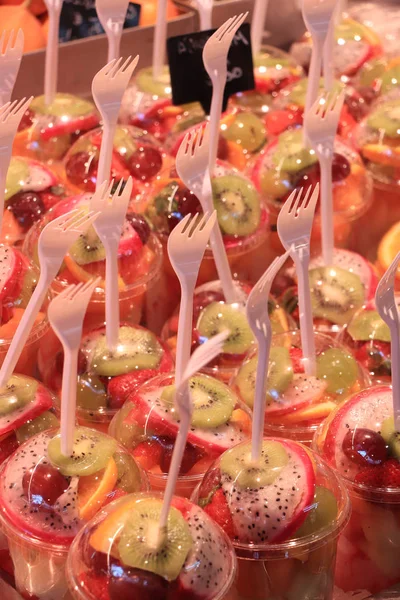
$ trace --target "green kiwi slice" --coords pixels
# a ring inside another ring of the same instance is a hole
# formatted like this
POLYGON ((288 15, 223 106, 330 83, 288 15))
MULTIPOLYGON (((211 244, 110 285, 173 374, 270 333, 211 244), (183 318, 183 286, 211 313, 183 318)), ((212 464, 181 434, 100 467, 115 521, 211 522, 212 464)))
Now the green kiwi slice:
POLYGON ((349 322, 354 313, 363 305, 365 296, 363 286, 358 276, 350 272, 339 267, 318 267, 309 271, 309 278, 313 313, 315 317, 326 319, 339 325, 344 325, 349 322))
POLYGON ((281 471, 289 462, 289 457, 285 449, 280 442, 263 440, 260 461, 256 464, 254 464, 251 457, 251 443, 242 444, 238 445, 227 451, 221 456, 220 467, 222 472, 228 475, 236 484, 242 488, 258 489, 263 486, 271 485, 279 475, 281 471))
POLYGON ((125 159, 129 159, 132 155, 137 150, 137 146, 132 136, 125 127, 121 126, 117 126, 116 132, 115 132, 113 144, 120 154, 124 156, 125 159))
POLYGON ((90 411, 97 411, 101 409, 105 409, 107 405, 107 394, 105 386, 97 376, 89 373, 85 373, 79 376, 77 384, 77 407, 90 411))
POLYGON ((385 441, 389 447, 390 454, 396 458, 400 459, 400 432, 396 430, 395 426, 394 417, 389 417, 383 421, 381 429, 381 434, 385 441))
POLYGON ((37 285, 39 278, 39 270, 34 266, 28 268, 24 276, 22 288, 17 301, 17 306, 21 308, 26 308, 37 285))
POLYGON ((388 102, 376 108, 369 116, 367 120, 367 123, 369 127, 383 133, 387 136, 392 138, 396 138, 400 137, 400 106, 398 102, 388 102))
POLYGON ((327 383, 327 392, 336 395, 345 395, 357 381, 358 375, 358 366, 356 360, 346 351, 339 348, 329 348, 317 357, 317 377, 327 383))
POLYGON ((118 477, 116 487, 128 493, 132 493, 140 490, 141 484, 141 477, 139 468, 132 456, 127 453, 116 452, 113 457, 117 467, 118 477))
POLYGON ((45 411, 41 415, 18 428, 15 432, 18 443, 21 444, 35 435, 39 433, 48 429, 54 428, 59 426, 59 421, 53 413, 49 411, 45 411))
POLYGON ((34 400, 38 385, 36 381, 32 379, 17 375, 13 375, 9 380, 3 389, 0 394, 0 416, 5 416, 23 407, 34 400))
POLYGON ((90 226, 87 231, 79 236, 69 250, 69 254, 71 257, 77 264, 82 265, 90 264, 94 262, 105 260, 106 256, 104 247, 93 226, 90 226))
POLYGON ((12 157, 8 169, 6 178, 5 201, 21 191, 21 183, 26 182, 29 177, 29 168, 27 163, 24 159, 20 158, 12 157))
POLYGON ((255 232, 259 226, 261 215, 260 201, 256 190, 251 182, 236 174, 232 174, 219 177, 213 177, 212 182, 214 206, 217 212, 218 223, 225 234, 243 237, 251 234, 255 232))
POLYGON ((101 376, 116 376, 136 370, 141 369, 154 369, 158 367, 163 350, 155 335, 148 330, 125 326, 119 328, 119 342, 117 347, 114 351, 110 351, 107 346, 105 335, 100 336, 93 350, 93 354, 91 360, 91 366, 96 373, 101 376))
POLYGON ((258 67, 275 68, 279 65, 283 67, 288 67, 293 66, 293 60, 287 57, 274 56, 267 54, 261 52, 254 57, 254 67, 258 67))
POLYGON ((65 476, 86 476, 91 475, 106 467, 110 458, 114 455, 117 445, 116 440, 109 436, 100 432, 83 427, 79 427, 75 429, 73 451, 72 455, 66 457, 61 450, 61 434, 55 435, 50 441, 48 445, 48 457, 51 463, 65 476))
POLYGON ((279 136, 278 144, 272 156, 272 162, 281 170, 288 173, 293 174, 298 172, 317 163, 318 159, 315 153, 304 146, 303 135, 303 130, 299 129, 300 130, 286 131, 279 136))
MULTIPOLYGON (((362 87, 372 87, 376 79, 381 79, 381 89, 382 91, 383 77, 384 77, 388 62, 386 58, 378 58, 371 61, 368 61, 362 68, 359 74, 359 82, 362 87)), ((387 74, 391 73, 390 69, 387 74)), ((394 86, 392 85, 389 89, 394 86)))
POLYGON ((382 95, 387 93, 393 89, 398 87, 400 80, 400 65, 396 64, 387 71, 383 72, 381 78, 381 83, 380 92, 382 95))
MULTIPOLYGON (((228 386, 214 378, 202 375, 199 375, 191 378, 189 383, 193 408, 193 413, 191 423, 193 427, 205 429, 216 428, 228 422, 231 417, 236 404, 236 398, 228 386)), ((174 402, 175 386, 171 385, 164 388, 160 398, 166 403, 171 404, 174 402)))
POLYGON ((208 339, 223 331, 229 330, 230 333, 223 346, 223 352, 229 354, 243 354, 247 352, 254 343, 254 336, 248 324, 245 312, 243 308, 237 304, 225 304, 221 302, 212 302, 205 308, 200 313, 196 326, 198 334, 202 338, 208 339))
POLYGON ((236 115, 233 122, 225 129, 221 131, 223 137, 227 140, 238 143, 246 152, 254 153, 260 150, 266 141, 266 130, 264 124, 257 116, 250 112, 244 112, 236 115))
POLYGON ((328 527, 335 521, 338 511, 338 507, 336 497, 330 490, 323 486, 316 486, 312 508, 308 511, 307 518, 301 526, 295 533, 293 537, 298 538, 308 536, 328 527))
POLYGON ((30 105, 30 109, 35 112, 40 114, 61 117, 65 116, 70 117, 78 117, 87 115, 95 111, 94 105, 90 102, 72 94, 61 93, 57 93, 52 103, 46 104, 44 95, 34 98, 30 105))
POLYGON ((185 114, 180 118, 176 120, 171 129, 171 133, 179 133, 187 130, 203 122, 205 118, 205 114, 200 105, 193 103, 185 114))
POLYGON ((386 323, 382 320, 378 312, 374 310, 365 310, 354 316, 347 329, 348 334, 356 341, 361 341, 376 340, 386 342, 390 342, 391 338, 389 328, 386 323))
POLYGON ((155 80, 153 76, 153 72, 151 67, 141 69, 136 76, 136 84, 140 91, 162 98, 166 98, 170 97, 171 90, 170 75, 168 66, 163 66, 161 77, 159 79, 155 80))
POLYGON ((143 569, 159 575, 170 581, 174 581, 179 575, 193 544, 193 540, 190 529, 181 512, 173 506, 169 509, 166 531, 159 531, 159 524, 162 505, 162 501, 158 499, 145 498, 130 508, 130 514, 121 533, 118 545, 118 551, 123 564, 135 568, 143 569))

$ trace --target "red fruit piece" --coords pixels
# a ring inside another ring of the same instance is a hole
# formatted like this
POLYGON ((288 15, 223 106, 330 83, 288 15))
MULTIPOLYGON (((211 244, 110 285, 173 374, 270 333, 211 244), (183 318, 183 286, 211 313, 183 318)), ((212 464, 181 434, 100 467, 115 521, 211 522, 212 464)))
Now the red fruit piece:
POLYGON ((81 151, 74 154, 69 158, 65 166, 66 175, 68 180, 75 185, 84 187, 88 191, 93 191, 95 190, 98 161, 95 156, 91 156, 86 152, 81 151))
POLYGON ((172 500, 171 505, 173 506, 182 513, 182 515, 186 518, 188 514, 189 514, 191 510, 192 504, 189 500, 183 497, 175 496, 174 496, 172 500))
POLYGON ((229 507, 226 501, 222 488, 218 488, 214 494, 210 502, 204 507, 204 511, 219 525, 220 525, 230 539, 234 539, 236 535, 232 518, 229 507))
POLYGON ((168 581, 162 577, 149 571, 133 568, 124 568, 122 576, 120 573, 122 570, 118 569, 118 576, 111 576, 108 587, 108 591, 110 600, 167 600, 169 587, 168 581))
POLYGON ((286 130, 297 125, 301 125, 303 120, 303 115, 301 111, 275 110, 267 113, 264 120, 266 128, 271 135, 277 136, 286 130))
POLYGON ((146 244, 151 232, 150 228, 147 221, 145 220, 143 216, 137 213, 131 212, 126 213, 126 219, 137 233, 143 245, 146 244))
MULTIPOLYGON (((162 450, 161 454, 160 467, 165 474, 169 472, 170 465, 175 442, 175 438, 170 438, 166 436, 160 436, 157 441, 161 444, 162 450)), ((188 473, 191 469, 202 456, 202 453, 198 451, 196 447, 188 443, 187 442, 179 472, 180 476, 188 473)))
POLYGON ((111 600, 108 592, 108 577, 104 576, 91 576, 86 573, 82 573, 79 577, 79 587, 84 590, 88 590, 97 600, 111 600))
POLYGON ((156 439, 151 440, 142 442, 136 446, 132 452, 133 457, 139 462, 143 469, 148 470, 160 464, 161 456, 163 449, 156 439))
POLYGON ((69 481, 56 469, 48 464, 39 464, 24 473, 22 484, 23 490, 25 495, 32 504, 37 505, 42 505, 53 506, 58 498, 68 489, 69 481))
POLYGON ((379 488, 384 487, 384 473, 383 466, 381 465, 377 467, 370 466, 363 469, 355 476, 355 482, 359 484, 374 488, 379 488))
POLYGON ((137 148, 137 149, 132 155, 129 160, 128 167, 132 176, 141 181, 145 182, 155 177, 162 167, 163 161, 162 156, 158 149, 151 146, 144 145, 137 148))
POLYGON ((44 206, 46 211, 47 211, 57 204, 61 199, 60 195, 57 195, 49 191, 42 191, 40 195, 44 206))
POLYGON ((296 348, 292 347, 289 351, 294 373, 296 374, 300 373, 304 373, 303 356, 302 351, 300 348, 296 348))
POLYGON ((34 119, 34 115, 33 111, 28 108, 22 117, 18 127, 18 132, 25 130, 23 129, 28 129, 33 123, 34 119))
POLYGON ((45 129, 40 132, 40 135, 43 140, 49 140, 52 138, 64 135, 88 131, 95 128, 99 123, 99 117, 94 113, 89 115, 67 120, 60 119, 52 123, 52 126, 45 129))
POLYGON ((127 494, 128 493, 123 490, 118 488, 107 495, 106 499, 103 504, 102 508, 111 502, 112 502, 121 498, 122 497, 126 496, 127 494))
POLYGON ((45 207, 41 197, 37 192, 19 192, 7 200, 7 209, 11 211, 18 224, 21 228, 23 232, 27 232, 37 220, 38 221, 45 212, 45 207))
POLYGON ((16 436, 14 432, 8 435, 0 441, 0 465, 17 449, 19 445, 16 436))
POLYGON ((366 428, 348 429, 343 441, 342 446, 344 454, 352 461, 362 466, 370 465, 375 466, 382 464, 387 459, 387 449, 386 442, 380 434, 372 430, 366 428))
POLYGON ((400 488, 400 464, 398 460, 393 458, 386 461, 383 465, 383 483, 385 487, 396 488, 400 488))
POLYGON ((121 408, 128 396, 130 394, 141 384, 156 376, 160 372, 154 369, 143 369, 115 377, 111 380, 108 386, 108 392, 109 398, 108 403, 110 408, 115 409, 121 408))

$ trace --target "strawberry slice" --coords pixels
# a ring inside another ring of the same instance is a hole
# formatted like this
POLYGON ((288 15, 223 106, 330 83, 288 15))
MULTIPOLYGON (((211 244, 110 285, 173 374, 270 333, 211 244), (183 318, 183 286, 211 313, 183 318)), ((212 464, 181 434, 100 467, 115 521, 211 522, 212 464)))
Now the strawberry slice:
POLYGON ((294 127, 298 125, 302 125, 303 119, 303 115, 302 111, 298 110, 294 111, 284 110, 277 110, 267 113, 264 119, 265 125, 269 133, 274 136, 277 136, 291 127, 294 127))
POLYGON ((375 488, 379 488, 384 487, 384 471, 383 464, 379 466, 371 466, 361 470, 355 477, 355 482, 369 487, 375 488))
POLYGON ((230 510, 225 498, 222 488, 218 488, 212 497, 211 501, 204 507, 204 511, 223 529, 230 539, 235 539, 236 534, 230 510))
POLYGON ((53 122, 51 127, 44 128, 40 133, 40 136, 45 142, 55 137, 87 131, 93 129, 99 125, 99 119, 98 114, 94 113, 86 116, 82 116, 77 118, 64 121, 60 119, 53 122))
POLYGON ((14 432, 7 434, 5 438, 0 440, 0 465, 17 449, 19 445, 16 436, 14 432))
POLYGON ((87 573, 82 573, 79 577, 79 585, 82 590, 90 590, 92 596, 100 600, 111 600, 108 592, 108 577, 104 576, 92 576, 87 573))
POLYGON ((383 465, 383 483, 385 487, 394 488, 400 488, 400 464, 398 460, 393 458, 386 461, 383 465))
POLYGON ((144 470, 148 471, 154 467, 160 464, 162 450, 162 446, 159 444, 157 440, 154 439, 152 440, 142 442, 136 446, 132 452, 133 457, 140 463, 144 470))
POLYGON ((289 351, 290 357, 292 364, 294 373, 296 374, 300 373, 304 373, 303 356, 302 350, 300 348, 296 348, 292 347, 289 351))

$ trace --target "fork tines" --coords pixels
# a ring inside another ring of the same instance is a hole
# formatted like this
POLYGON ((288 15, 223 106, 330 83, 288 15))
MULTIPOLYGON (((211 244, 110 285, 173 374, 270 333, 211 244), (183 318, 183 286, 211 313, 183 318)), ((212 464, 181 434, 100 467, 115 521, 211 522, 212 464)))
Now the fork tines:
POLYGON ((334 90, 333 91, 323 94, 319 97, 315 103, 313 108, 316 114, 323 119, 333 112, 337 111, 340 113, 344 100, 345 93, 343 89, 340 93, 334 90))
POLYGON ((6 56, 12 53, 16 54, 23 51, 24 39, 23 29, 18 29, 18 32, 13 29, 9 31, 3 30, 0 39, 0 56, 6 56), (8 35, 7 40, 6 37, 7 33, 8 35))
POLYGON ((288 208, 288 213, 290 214, 294 212, 296 217, 298 216, 300 209, 305 209, 315 204, 318 198, 319 192, 319 182, 314 186, 311 185, 306 189, 304 197, 303 195, 304 189, 303 187, 298 190, 294 190, 289 198, 291 201, 288 208))

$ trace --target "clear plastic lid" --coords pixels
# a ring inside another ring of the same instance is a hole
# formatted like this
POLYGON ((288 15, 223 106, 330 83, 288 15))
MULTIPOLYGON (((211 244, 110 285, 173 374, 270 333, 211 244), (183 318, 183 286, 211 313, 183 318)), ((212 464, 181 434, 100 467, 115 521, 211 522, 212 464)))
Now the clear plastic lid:
POLYGON ((356 493, 366 494, 377 501, 399 503, 400 474, 399 433, 394 426, 392 387, 381 385, 368 388, 353 395, 335 409, 330 416, 321 426, 314 439, 314 447, 321 455, 346 481, 356 493))
POLYGON ((382 56, 373 59, 365 63, 359 72, 355 81, 355 85, 360 93, 365 98, 368 103, 381 97, 391 97, 393 93, 397 95, 398 86, 397 81, 400 77, 400 61, 398 57, 394 58, 390 58, 387 56, 382 56))
MULTIPOLYGON (((300 331, 293 331, 273 336, 268 369, 267 404, 265 414, 265 432, 269 434, 280 431, 283 436, 291 437, 291 430, 302 429, 315 430, 318 424, 329 415, 339 402, 348 395, 365 387, 369 382, 367 375, 359 365, 349 349, 337 343, 330 337, 318 332, 314 334, 316 353, 316 368, 315 375, 309 375, 305 373, 300 331)), ((231 383, 232 387, 246 405, 252 410, 254 401, 256 373, 258 359, 256 349, 245 359, 231 383)))
POLYGON ((84 600, 98 600, 98 589, 102 589, 102 600, 143 599, 165 600, 169 598, 177 600, 222 600, 233 583, 236 572, 236 557, 228 537, 202 509, 185 499, 175 496, 168 515, 167 530, 157 541, 157 530, 162 504, 162 495, 155 492, 130 495, 113 503, 94 518, 75 539, 68 558, 67 573, 70 588, 74 598, 84 600))
POLYGON ((141 470, 127 451, 117 444, 116 440, 105 434, 83 427, 75 429, 75 438, 72 456, 64 456, 61 451, 61 441, 59 431, 55 429, 44 431, 31 438, 20 447, 2 467, 0 486, 0 517, 4 526, 20 538, 28 540, 30 544, 53 548, 57 547, 61 550, 68 546, 83 524, 94 516, 102 507, 113 499, 129 493, 147 489, 147 481, 141 470))
MULTIPOLYGON (((228 329, 232 332, 224 344, 223 352, 219 355, 203 369, 203 372, 210 374, 227 383, 248 352, 254 347, 256 341, 248 324, 245 311, 245 302, 252 288, 248 284, 235 282, 243 301, 230 304, 225 301, 220 281, 213 281, 197 287, 194 294, 193 311, 192 349, 203 343, 220 331, 228 329)), ((273 332, 280 333, 292 329, 296 329, 296 324, 286 312, 279 306, 274 298, 270 296, 269 303, 269 314, 273 332)), ((165 324, 162 331, 162 338, 174 354, 176 349, 178 328, 179 307, 177 307, 173 315, 165 324)))
POLYGON ((373 30, 380 37, 385 54, 390 57, 398 57, 400 53, 399 33, 400 27, 400 17, 398 9, 398 5, 396 1, 392 2, 377 3, 369 0, 366 1, 360 0, 348 7, 352 17, 362 22, 373 30))
POLYGON ((50 105, 46 105, 44 95, 34 98, 21 121, 18 132, 14 141, 13 154, 27 156, 47 161, 57 161, 61 160, 79 135, 98 126, 100 117, 93 103, 85 99, 67 93, 57 93, 54 100, 50 105))
POLYGON ((231 539, 237 555, 243 558, 261 560, 296 557, 296 553, 303 551, 303 561, 307 562, 307 551, 311 551, 336 538, 347 522, 349 514, 349 501, 344 487, 335 475, 319 457, 297 442, 270 437, 263 440, 259 464, 251 459, 251 442, 241 443, 221 455, 210 468, 196 492, 195 499, 208 515, 213 517, 231 539))
MULTIPOLYGON (((132 175, 134 182, 133 197, 137 196, 143 189, 143 185, 156 177, 172 161, 165 153, 155 138, 140 128, 126 125, 118 125, 114 137, 111 162, 111 177, 117 181, 126 180, 132 175)), ((67 181, 83 191, 92 192, 96 189, 97 175, 102 137, 102 128, 96 128, 81 137, 72 145, 64 159, 65 174, 67 181)))

